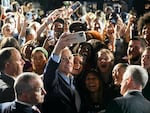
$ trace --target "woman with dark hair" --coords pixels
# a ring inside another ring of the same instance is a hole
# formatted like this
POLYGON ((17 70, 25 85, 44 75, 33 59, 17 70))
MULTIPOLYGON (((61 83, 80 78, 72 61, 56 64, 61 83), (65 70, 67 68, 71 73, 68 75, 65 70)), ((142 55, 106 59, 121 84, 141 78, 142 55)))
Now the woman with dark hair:
POLYGON ((99 75, 102 79, 102 81, 104 89, 104 94, 105 94, 104 96, 106 104, 109 103, 110 100, 114 98, 113 97, 111 94, 113 93, 113 87, 112 89, 113 82, 112 75, 112 71, 114 64, 114 56, 112 52, 108 49, 102 48, 104 49, 100 49, 97 53, 96 57, 97 61, 97 65, 96 66, 98 67, 96 67, 99 72, 99 75))
POLYGON ((7 47, 15 47, 16 49, 20 51, 20 46, 17 40, 13 37, 4 37, 1 41, 0 45, 0 49, 7 47))
POLYGON ((148 81, 145 87, 142 91, 143 94, 145 98, 148 98, 146 99, 150 100, 150 46, 149 46, 145 48, 141 56, 141 66, 145 68, 147 70, 149 77, 148 81))
POLYGON ((103 90, 102 81, 99 75, 99 72, 96 70, 92 68, 92 69, 89 70, 85 73, 83 81, 84 91, 83 95, 81 97, 82 101, 81 112, 84 113, 97 113, 104 109, 103 90))
POLYGON ((142 16, 140 17, 138 21, 138 25, 137 26, 139 35, 141 35, 146 41, 148 46, 150 46, 150 12, 149 12, 147 13, 146 13, 142 16))

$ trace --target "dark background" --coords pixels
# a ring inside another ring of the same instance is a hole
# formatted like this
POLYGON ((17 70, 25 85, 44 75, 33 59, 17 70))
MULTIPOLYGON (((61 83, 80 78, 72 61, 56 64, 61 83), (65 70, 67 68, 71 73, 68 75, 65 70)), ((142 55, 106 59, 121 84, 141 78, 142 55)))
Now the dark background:
MULTIPOLYGON (((63 5, 63 1, 66 1, 64 0, 16 0, 21 3, 21 4, 26 1, 28 2, 39 3, 43 10, 44 9, 45 11, 55 9, 61 7, 63 5)), ((97 4, 97 8, 102 10, 103 6, 104 0, 86 0, 84 1, 91 2, 96 2, 97 4)), ((82 4, 83 0, 82 0, 77 0, 80 1, 82 4)), ((75 0, 68 0, 71 1, 77 1, 75 0)))
MULTIPOLYGON (((59 8, 63 5, 63 1, 66 1, 64 0, 16 0, 22 4, 23 3, 26 1, 27 2, 39 3, 41 8, 45 11, 53 10, 54 9, 59 8)), ((145 12, 145 4, 149 4, 150 7, 150 0, 123 0, 128 4, 129 10, 133 8, 137 11, 137 14, 138 12, 140 16, 141 15, 145 12)), ((121 1, 119 0, 77 0, 81 2, 81 3, 85 1, 93 3, 91 2, 93 2, 97 4, 97 9, 102 10, 103 10, 103 3, 109 1, 121 1)), ((76 0, 68 0, 71 1, 78 1, 76 0)))

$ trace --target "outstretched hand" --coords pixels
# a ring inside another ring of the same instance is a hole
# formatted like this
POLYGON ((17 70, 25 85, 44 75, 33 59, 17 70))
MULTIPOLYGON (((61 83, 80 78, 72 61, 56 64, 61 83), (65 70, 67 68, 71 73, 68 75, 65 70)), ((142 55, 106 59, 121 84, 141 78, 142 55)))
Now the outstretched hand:
POLYGON ((57 8, 59 9, 55 9, 52 13, 49 14, 46 20, 47 24, 49 24, 53 22, 58 18, 60 17, 63 10, 63 8, 57 8))
POLYGON ((71 45, 71 42, 70 41, 65 39, 69 34, 70 33, 66 32, 62 34, 59 38, 54 48, 53 52, 58 55, 60 55, 63 48, 64 49, 66 47, 71 45))

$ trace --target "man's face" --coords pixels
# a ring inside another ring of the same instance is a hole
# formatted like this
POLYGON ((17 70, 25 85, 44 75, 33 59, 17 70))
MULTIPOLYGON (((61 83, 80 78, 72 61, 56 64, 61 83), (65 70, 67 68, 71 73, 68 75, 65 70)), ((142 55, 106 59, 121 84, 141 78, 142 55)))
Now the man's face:
POLYGON ((6 25, 3 29, 3 35, 7 37, 12 36, 13 32, 13 28, 14 29, 11 25, 12 24, 10 24, 6 25))
POLYGON ((129 79, 129 78, 126 72, 123 74, 123 78, 121 84, 120 94, 123 95, 125 94, 128 89, 128 85, 129 81, 128 83, 129 79))
POLYGON ((68 49, 64 49, 62 52, 61 61, 59 67, 59 71, 67 75, 72 72, 74 64, 74 58, 70 50, 68 49))
POLYGON ((141 58, 141 66, 148 70, 149 68, 150 70, 150 50, 145 50, 142 55, 141 58))
POLYGON ((17 28, 16 27, 16 22, 14 18, 10 18, 7 23, 10 23, 11 24, 13 29, 17 28))
POLYGON ((141 46, 141 42, 138 40, 130 40, 128 45, 127 54, 129 58, 129 59, 134 60, 139 59, 141 55, 143 47, 141 46))
POLYGON ((41 103, 45 102, 44 101, 44 97, 46 93, 45 88, 44 90, 42 79, 40 78, 38 79, 34 79, 30 81, 30 83, 32 86, 32 90, 30 91, 26 94, 27 96, 27 100, 26 100, 28 104, 29 102, 31 105, 35 105, 41 103))
POLYGON ((147 39, 145 40, 149 43, 147 44, 150 44, 150 23, 149 23, 145 25, 144 24, 142 31, 142 36, 145 38, 143 39, 147 39))
POLYGON ((53 24, 53 28, 52 29, 54 30, 54 34, 58 39, 59 37, 63 32, 64 30, 64 28, 63 24, 59 23, 60 22, 56 22, 53 24))
POLYGON ((121 83, 123 74, 125 70, 123 67, 116 65, 113 69, 112 73, 112 77, 114 81, 115 86, 116 85, 120 85, 121 83))
POLYGON ((33 29, 32 29, 30 34, 26 36, 26 42, 32 40, 36 39, 37 35, 36 31, 33 29))
POLYGON ((11 75, 15 77, 16 77, 23 72, 23 67, 25 63, 21 56, 21 55, 18 50, 13 50, 11 53, 11 57, 9 61, 8 62, 8 66, 7 64, 8 68, 7 71, 8 73, 6 74, 11 75))

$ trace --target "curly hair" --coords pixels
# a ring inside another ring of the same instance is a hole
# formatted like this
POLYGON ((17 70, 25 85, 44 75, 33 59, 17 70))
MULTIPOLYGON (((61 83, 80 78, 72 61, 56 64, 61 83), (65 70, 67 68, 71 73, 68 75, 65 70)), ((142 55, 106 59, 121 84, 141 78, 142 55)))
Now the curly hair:
POLYGON ((150 23, 150 12, 145 13, 143 16, 142 15, 139 19, 137 25, 138 31, 140 35, 142 34, 142 30, 145 25, 149 23, 150 23))

